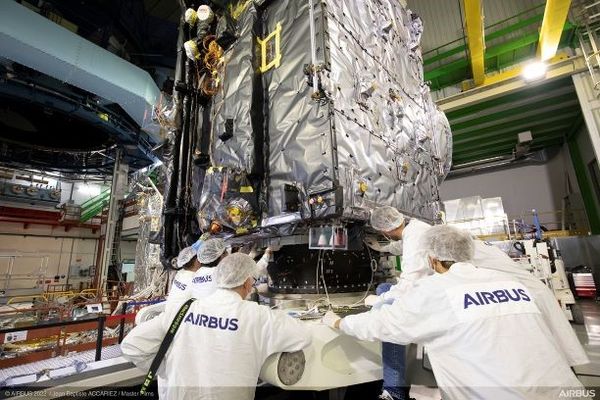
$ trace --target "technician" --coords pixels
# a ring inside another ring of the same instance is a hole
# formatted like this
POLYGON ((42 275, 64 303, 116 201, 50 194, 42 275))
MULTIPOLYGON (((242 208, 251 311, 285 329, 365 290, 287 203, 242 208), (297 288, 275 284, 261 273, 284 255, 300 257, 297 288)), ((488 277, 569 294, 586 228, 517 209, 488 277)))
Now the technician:
MULTIPOLYGON (((524 285, 534 296, 536 305, 541 312, 551 334, 556 340, 569 365, 574 366, 590 363, 587 355, 575 333, 571 327, 553 293, 545 284, 525 269, 520 267, 505 253, 495 246, 480 240, 474 240, 474 255, 470 263, 480 268, 499 271, 507 273, 524 285)), ((378 296, 368 296, 365 301, 367 305, 372 305, 376 308, 385 303, 391 304, 395 298, 401 297, 417 279, 429 275, 423 268, 426 262, 423 252, 415 245, 431 226, 416 219, 411 219, 407 227, 402 213, 391 207, 382 207, 373 211, 370 223, 392 241, 384 250, 395 254, 402 253, 402 246, 406 247, 402 262, 403 271, 397 284, 392 286, 388 283, 381 284, 377 289, 378 296)), ((405 380, 405 352, 403 346, 383 342, 382 347, 384 382, 383 399, 408 399, 408 387, 405 380)))
POLYGON ((550 335, 532 295, 525 286, 505 273, 478 268, 466 262, 473 258, 474 244, 470 234, 450 226, 440 225, 428 229, 420 243, 435 274, 420 280, 403 296, 397 299, 391 305, 385 304, 380 308, 341 319, 331 311, 323 319, 324 323, 362 340, 378 340, 401 344, 420 343, 426 345, 436 380, 445 399, 469 399, 474 398, 497 399, 540 399, 559 398, 561 390, 582 389, 581 383, 576 378, 554 339, 550 335))
MULTIPOLYGON (((213 276, 218 290, 201 301, 192 302, 158 372, 158 376, 167 376, 169 385, 167 399, 249 400, 254 398, 255 389, 261 368, 265 360, 273 353, 298 351, 308 346, 311 341, 310 332, 305 325, 281 311, 244 300, 252 290, 257 270, 255 262, 247 254, 235 253, 224 258, 215 269, 213 276)), ((144 370, 148 369, 177 311, 162 313, 161 315, 133 329, 126 337, 121 346, 124 357, 144 370)))
POLYGON ((208 239, 199 250, 197 254, 197 259, 200 265, 201 265, 192 278, 190 287, 189 298, 201 299, 215 292, 217 287, 213 277, 215 268, 224 257, 227 256, 227 246, 224 240, 220 238, 208 239))
POLYGON ((189 298, 187 292, 195 273, 199 269, 201 265, 196 256, 198 247, 202 248, 200 240, 192 245, 181 250, 176 260, 178 271, 172 281, 166 301, 165 307, 167 311, 174 305, 179 303, 189 298))
MULTIPOLYGON (((402 271, 398 283, 394 285, 387 283, 380 284, 377 289, 377 295, 370 295, 365 300, 365 304, 378 307, 385 303, 392 303, 396 298, 400 297, 410 289, 416 281, 433 273, 427 263, 422 250, 418 245, 423 235, 431 226, 414 218, 407 224, 403 215, 395 207, 385 206, 373 210, 370 221, 372 227, 390 240, 389 244, 379 250, 396 255, 402 255, 402 271)), ((410 387, 406 382, 406 351, 404 345, 382 342, 383 381, 383 391, 380 398, 384 400, 408 400, 410 387)))

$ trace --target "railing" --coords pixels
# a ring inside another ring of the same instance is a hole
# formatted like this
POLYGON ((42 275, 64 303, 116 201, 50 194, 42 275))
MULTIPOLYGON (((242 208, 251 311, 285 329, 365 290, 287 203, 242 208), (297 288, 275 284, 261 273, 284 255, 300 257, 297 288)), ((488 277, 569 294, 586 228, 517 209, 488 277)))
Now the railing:
POLYGON ((54 291, 52 292, 45 292, 44 295, 48 301, 55 301, 60 298, 64 298, 68 300, 79 294, 73 291, 54 291))
POLYGON ((98 289, 96 288, 88 288, 90 289, 85 289, 79 292, 80 296, 87 298, 94 299, 98 297, 98 289))
POLYGON ((125 323, 128 322, 133 324, 135 320, 135 313, 111 316, 101 315, 95 318, 59 322, 23 327, 18 327, 0 330, 0 343, 4 343, 3 350, 6 354, 7 341, 12 346, 24 345, 28 342, 32 342, 45 340, 55 344, 48 348, 21 352, 17 357, 0 359, 0 368, 6 368, 42 360, 67 354, 73 351, 77 352, 95 349, 95 361, 101 360, 103 347, 121 343, 124 336, 125 323), (96 340, 79 343, 66 343, 71 334, 95 330, 96 340), (120 328, 118 337, 104 337, 104 328, 116 328, 120 328), (10 336, 22 338, 22 340, 11 340, 10 336))
MULTIPOLYGON (((136 314, 142 306, 159 303, 165 300, 161 298, 141 301, 127 301, 122 304, 120 314, 112 316, 104 314, 91 318, 76 320, 71 319, 55 322, 44 322, 33 325, 0 329, 0 346, 4 354, 9 354, 13 348, 12 352, 17 354, 17 357, 0 359, 0 369, 11 367, 77 352, 95 349, 95 361, 101 360, 103 347, 121 343, 125 335, 126 324, 134 325, 136 314), (69 341, 70 337, 79 333, 95 331, 94 339, 73 343, 69 341), (119 329, 112 332, 114 336, 106 337, 105 329, 119 329), (27 346, 34 347, 35 343, 43 345, 37 348, 27 349, 27 346), (25 350, 19 351, 19 346, 25 350)), ((38 315, 42 314, 46 315, 52 310, 66 312, 57 308, 22 309, 22 311, 38 315)), ((19 309, 13 312, 19 313, 19 309)))
POLYGON ((36 295, 15 296, 10 298, 9 298, 6 304, 8 305, 26 302, 35 302, 36 299, 40 299, 45 302, 49 302, 45 295, 41 294, 36 295))
POLYGON ((20 290, 25 291, 38 288, 41 292, 41 284, 47 271, 49 260, 49 256, 44 254, 19 252, 14 254, 0 254, 0 261, 6 261, 5 266, 0 265, 4 273, 0 274, 0 290, 10 290, 15 291, 20 290), (25 273, 18 273, 23 269, 23 265, 29 268, 31 272, 25 273), (34 283, 33 286, 29 285, 24 287, 23 282, 34 283), (39 267, 31 268, 31 265, 39 263, 39 267), (20 282, 20 285, 13 285, 14 282, 20 282), (19 266, 16 266, 17 261, 22 262, 19 266), (28 260, 33 260, 28 262, 28 260))
POLYGON ((583 53, 587 67, 593 82, 594 88, 597 91, 596 96, 600 96, 600 42, 598 38, 597 32, 600 28, 600 1, 580 0, 574 2, 572 9, 572 18, 575 19, 580 28, 577 31, 580 47, 583 53))

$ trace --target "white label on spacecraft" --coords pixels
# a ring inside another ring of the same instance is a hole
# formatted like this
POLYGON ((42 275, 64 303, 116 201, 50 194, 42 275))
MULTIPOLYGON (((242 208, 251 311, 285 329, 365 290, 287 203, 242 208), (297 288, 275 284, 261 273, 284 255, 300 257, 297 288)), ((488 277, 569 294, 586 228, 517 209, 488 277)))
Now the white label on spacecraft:
POLYGON ((27 332, 29 331, 15 331, 17 332, 6 333, 4 339, 4 343, 10 343, 14 342, 23 341, 27 339, 27 332))
POLYGON ((102 305, 100 304, 90 304, 86 306, 88 313, 98 313, 102 311, 102 305))

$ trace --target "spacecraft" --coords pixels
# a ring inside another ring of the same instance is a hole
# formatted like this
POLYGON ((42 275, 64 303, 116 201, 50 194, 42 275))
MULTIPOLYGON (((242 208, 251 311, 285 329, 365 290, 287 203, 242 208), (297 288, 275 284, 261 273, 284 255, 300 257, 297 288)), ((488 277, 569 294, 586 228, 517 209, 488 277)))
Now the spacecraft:
POLYGON ((319 263, 330 293, 364 291, 372 281, 373 265, 380 255, 362 244, 372 208, 390 204, 408 215, 433 222, 440 211, 439 187, 451 166, 451 132, 445 115, 436 107, 423 76, 423 63, 419 43, 423 28, 420 18, 399 1, 283 1, 212 1, 197 7, 188 1, 181 20, 171 126, 163 158, 168 168, 161 235, 163 264, 170 266, 179 250, 196 240, 203 231, 229 239, 235 245, 276 243, 279 249, 269 267, 269 289, 275 293, 317 293, 325 289, 314 269, 319 263))

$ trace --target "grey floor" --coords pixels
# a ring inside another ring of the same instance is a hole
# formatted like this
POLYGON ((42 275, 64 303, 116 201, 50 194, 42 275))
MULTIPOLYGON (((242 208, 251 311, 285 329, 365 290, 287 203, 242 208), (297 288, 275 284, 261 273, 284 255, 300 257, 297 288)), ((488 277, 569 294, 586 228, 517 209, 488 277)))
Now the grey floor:
POLYGON ((584 325, 572 325, 575 331, 586 351, 591 362, 585 365, 576 367, 575 370, 581 382, 587 387, 600 387, 600 304, 592 300, 580 300, 579 303, 583 311, 585 323, 584 325))
MULTIPOLYGON (((575 371, 580 381, 588 388, 592 388, 596 389, 600 387, 600 303, 587 299, 578 301, 583 311, 585 323, 584 325, 579 325, 571 324, 587 353, 590 360, 589 364, 576 367, 575 371)), ((440 400, 439 392, 435 388, 435 380, 432 373, 423 368, 423 362, 420 355, 422 351, 412 344, 407 353, 407 377, 409 382, 412 382, 411 393, 411 397, 420 400, 440 400)))

